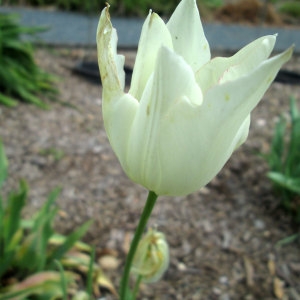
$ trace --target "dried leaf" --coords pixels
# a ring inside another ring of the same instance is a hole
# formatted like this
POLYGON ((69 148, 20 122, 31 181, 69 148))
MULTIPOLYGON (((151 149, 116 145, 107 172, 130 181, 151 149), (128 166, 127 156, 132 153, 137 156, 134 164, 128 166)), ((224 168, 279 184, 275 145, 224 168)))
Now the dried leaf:
POLYGON ((243 258, 244 262, 246 277, 247 286, 249 287, 253 287, 254 285, 254 269, 252 264, 249 259, 245 256, 243 258))
MULTIPOLYGON (((29 295, 34 294, 42 294, 51 293, 52 296, 61 296, 61 276, 59 272, 49 271, 45 271, 43 272, 37 273, 28 277, 24 280, 18 283, 12 285, 6 288, 4 293, 1 299, 11 299, 20 300, 29 295)), ((71 278, 68 274, 67 278, 68 282, 71 278)))
POLYGON ((103 249, 99 249, 95 250, 97 251, 97 257, 99 257, 103 256, 108 255, 116 257, 120 256, 119 255, 117 250, 109 248, 101 248, 103 249))
POLYGON ((132 236, 132 232, 126 232, 124 239, 123 245, 123 249, 126 254, 129 252, 131 242, 133 234, 132 236))
POLYGON ((283 299, 284 295, 284 282, 282 281, 277 277, 275 277, 273 281, 273 287, 274 295, 275 295, 277 299, 283 299))
POLYGON ((97 282, 101 287, 105 288, 111 292, 111 293, 117 297, 118 297, 118 294, 111 281, 101 272, 102 273, 99 273, 97 278, 97 282))
POLYGON ((276 265, 274 260, 273 259, 269 259, 268 264, 268 269, 271 276, 275 276, 276 272, 276 265))

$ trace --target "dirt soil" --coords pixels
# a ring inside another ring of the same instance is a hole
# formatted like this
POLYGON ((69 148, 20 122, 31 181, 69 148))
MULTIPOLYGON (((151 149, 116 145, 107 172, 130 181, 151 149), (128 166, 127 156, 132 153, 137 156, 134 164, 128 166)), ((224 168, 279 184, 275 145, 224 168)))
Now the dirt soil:
MULTIPOLYGON (((149 225, 155 226, 166 235, 170 248, 170 266, 162 280, 154 284, 142 285, 139 299, 207 299, 211 300, 258 299, 300 299, 300 258, 299 243, 295 242, 282 246, 276 246, 279 241, 298 232, 300 228, 291 222, 291 218, 279 207, 280 199, 274 194, 270 182, 266 177, 267 165, 257 154, 268 151, 274 126, 280 115, 288 112, 289 97, 293 95, 300 102, 300 87, 287 84, 273 83, 261 102, 252 114, 252 123, 248 140, 233 156, 216 178, 205 188, 186 197, 163 197, 159 198, 149 225)), ((20 178, 25 178, 31 188, 30 199, 24 215, 29 216, 41 206, 52 189, 58 186, 63 188, 57 203, 61 210, 56 223, 56 228, 66 234, 88 219, 95 220, 84 240, 97 246, 98 250, 108 249, 115 254, 117 265, 106 265, 106 272, 117 288, 129 242, 139 218, 147 193, 145 189, 131 182, 123 172, 108 142, 103 126, 101 107, 101 87, 99 83, 94 84, 73 73, 67 66, 72 66, 86 55, 86 51, 79 49, 38 49, 36 58, 39 65, 60 78, 57 84, 61 98, 76 108, 51 102, 51 110, 45 111, 31 105, 21 104, 15 109, 0 107, 0 135, 3 140, 9 161, 9 179, 6 186, 6 190, 16 187, 20 178)), ((284 68, 300 70, 300 57, 294 57, 284 68)), ((135 52, 125 52, 128 65, 132 65, 135 52)), ((104 299, 114 299, 108 292, 104 299)))

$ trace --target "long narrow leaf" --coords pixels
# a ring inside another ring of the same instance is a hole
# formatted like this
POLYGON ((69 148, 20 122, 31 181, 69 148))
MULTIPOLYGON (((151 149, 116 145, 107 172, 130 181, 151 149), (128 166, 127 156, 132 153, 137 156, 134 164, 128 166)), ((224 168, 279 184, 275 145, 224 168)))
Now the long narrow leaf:
POLYGON ((52 261, 61 259, 74 245, 86 232, 90 226, 92 222, 92 220, 90 220, 85 223, 71 234, 68 236, 63 244, 56 248, 50 256, 48 260, 49 263, 52 263, 52 261))
POLYGON ((63 299, 61 300, 65 300, 69 299, 67 297, 67 282, 64 269, 63 268, 62 264, 58 261, 56 260, 55 262, 59 270, 61 278, 60 283, 61 281, 61 286, 63 297, 63 299))
POLYGON ((1 188, 3 184, 7 177, 8 162, 6 157, 3 144, 0 138, 0 188, 1 188))
POLYGON ((287 189, 291 191, 300 195, 300 178, 292 178, 288 177, 281 173, 273 172, 269 172, 268 175, 269 178, 274 182, 282 187, 287 189))
POLYGON ((0 94, 0 104, 2 104, 9 107, 15 107, 17 105, 17 101, 10 97, 6 96, 1 93, 0 94))
POLYGON ((87 291, 86 291, 89 296, 89 299, 93 298, 92 297, 93 283, 94 267, 93 269, 95 257, 95 247, 93 247, 92 252, 90 257, 89 270, 88 268, 87 279, 87 291))
POLYGON ((0 13, 0 104, 12 107, 17 103, 13 100, 23 101, 37 106, 44 109, 49 108, 39 96, 44 95, 54 97, 54 94, 57 94, 57 90, 54 85, 53 76, 47 76, 47 74, 41 71, 34 61, 33 48, 31 42, 22 40, 24 34, 30 35, 30 39, 36 37, 36 34, 46 29, 47 28, 33 27, 26 27, 19 25, 16 16, 9 14, 0 13))
POLYGON ((21 220, 21 212, 25 204, 27 198, 28 188, 28 187, 25 181, 21 180, 20 183, 20 189, 19 193, 9 195, 8 204, 5 210, 5 216, 3 222, 5 222, 4 233, 4 242, 7 246, 10 242, 10 241, 19 228, 21 220))

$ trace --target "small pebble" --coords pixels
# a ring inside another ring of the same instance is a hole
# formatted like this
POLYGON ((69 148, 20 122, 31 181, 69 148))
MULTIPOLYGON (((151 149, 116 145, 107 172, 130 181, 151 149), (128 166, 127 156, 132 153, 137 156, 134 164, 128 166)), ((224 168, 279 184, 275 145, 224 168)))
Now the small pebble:
POLYGON ((255 221, 254 219, 254 224, 255 228, 260 229, 258 230, 262 230, 265 229, 265 225, 264 221, 260 220, 261 219, 256 219, 255 221))

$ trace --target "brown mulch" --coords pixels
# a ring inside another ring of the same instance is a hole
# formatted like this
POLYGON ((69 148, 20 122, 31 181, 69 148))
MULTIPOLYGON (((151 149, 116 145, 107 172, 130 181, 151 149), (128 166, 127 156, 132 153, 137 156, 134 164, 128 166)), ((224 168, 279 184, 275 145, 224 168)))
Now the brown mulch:
MULTIPOLYGON (((271 184, 266 177, 267 165, 258 154, 268 151, 274 126, 280 115, 288 112, 289 97, 293 95, 300 102, 300 88, 296 86, 274 83, 253 113, 250 134, 246 143, 237 151, 219 174, 207 187, 186 197, 163 197, 159 199, 150 222, 166 235, 170 248, 170 267, 161 281, 154 284, 142 286, 140 299, 218 299, 222 300, 255 299, 300 299, 300 258, 299 243, 295 242, 282 246, 276 246, 279 241, 300 231, 291 219, 279 206, 280 200, 273 192, 271 184)), ((133 233, 146 197, 146 191, 129 180, 123 172, 107 140, 101 114, 101 85, 89 82, 72 72, 67 66, 73 65, 87 53, 81 49, 38 49, 36 57, 39 65, 60 77, 57 85, 60 92, 60 100, 70 103, 73 107, 51 102, 51 110, 45 111, 23 103, 14 109, 0 107, 0 135, 3 140, 10 165, 6 190, 16 187, 19 179, 26 178, 31 189, 30 198, 25 214, 29 216, 40 207, 51 190, 58 185, 63 188, 57 203, 62 211, 55 224, 59 231, 68 233, 89 218, 95 220, 85 239, 99 248, 115 249, 120 265, 116 268, 106 270, 117 289, 129 239, 133 233), (58 150, 63 152, 62 157, 54 157, 58 150)), ((300 57, 294 57, 285 67, 300 71, 300 57)), ((135 52, 125 52, 131 63, 135 52)), ((105 299, 113 299, 108 293, 105 299)))

